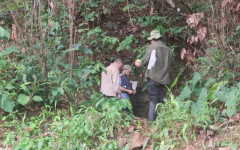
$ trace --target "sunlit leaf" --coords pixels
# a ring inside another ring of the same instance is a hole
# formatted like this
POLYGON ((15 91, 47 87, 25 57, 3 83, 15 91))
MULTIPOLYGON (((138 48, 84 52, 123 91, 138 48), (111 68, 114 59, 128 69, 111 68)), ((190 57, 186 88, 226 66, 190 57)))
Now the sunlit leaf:
POLYGON ((187 98, 190 98, 191 94, 191 91, 189 87, 187 86, 185 87, 184 88, 178 98, 180 99, 178 100, 183 100, 187 98))
POLYGON ((8 55, 12 53, 17 51, 17 48, 14 46, 12 46, 8 48, 4 51, 0 53, 0 56, 8 55))
POLYGON ((83 52, 86 54, 93 54, 93 51, 90 49, 86 47, 83 49, 83 52))
POLYGON ((208 93, 207 94, 208 91, 206 87, 204 87, 201 89, 201 93, 199 94, 198 101, 207 101, 207 97, 208 93))
POLYGON ((22 105, 24 106, 25 105, 29 103, 30 99, 30 97, 24 94, 20 94, 18 97, 18 102, 22 105))
POLYGON ((195 74, 194 72, 194 76, 192 80, 192 88, 194 88, 197 83, 201 80, 201 76, 200 73, 196 72, 195 74))
POLYGON ((217 92, 216 95, 219 99, 220 101, 225 102, 227 101, 227 99, 223 92, 221 91, 219 92, 217 92))
POLYGON ((12 112, 13 110, 14 103, 8 99, 7 95, 5 94, 1 95, 0 96, 0 106, 4 111, 8 112, 12 112))
POLYGON ((0 39, 3 40, 7 40, 11 37, 10 36, 9 32, 0 26, 0 39))
POLYGON ((34 101, 41 102, 43 99, 39 96, 34 96, 33 99, 34 101))

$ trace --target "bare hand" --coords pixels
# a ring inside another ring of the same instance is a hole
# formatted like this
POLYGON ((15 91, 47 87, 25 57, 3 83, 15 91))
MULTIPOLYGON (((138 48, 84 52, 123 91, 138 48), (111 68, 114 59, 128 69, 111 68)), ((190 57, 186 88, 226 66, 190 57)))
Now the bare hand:
POLYGON ((135 63, 136 68, 137 67, 141 67, 141 60, 136 60, 135 63))
POLYGON ((128 93, 131 94, 135 94, 135 92, 131 90, 128 90, 128 93))
POLYGON ((117 96, 120 100, 122 98, 121 94, 118 94, 117 96))

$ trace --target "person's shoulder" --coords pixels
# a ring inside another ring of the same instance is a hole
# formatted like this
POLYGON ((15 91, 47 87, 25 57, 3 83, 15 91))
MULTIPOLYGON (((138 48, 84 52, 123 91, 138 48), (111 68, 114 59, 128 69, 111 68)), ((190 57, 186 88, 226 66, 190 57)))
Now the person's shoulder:
POLYGON ((156 44, 152 44, 150 45, 149 45, 147 50, 153 50, 157 48, 157 45, 156 44))
POLYGON ((107 71, 111 71, 114 72, 116 70, 116 66, 112 64, 111 64, 107 67, 106 68, 107 71))
POLYGON ((157 47, 158 47, 165 50, 170 51, 170 48, 163 43, 162 42, 158 42, 160 43, 157 43, 157 47))

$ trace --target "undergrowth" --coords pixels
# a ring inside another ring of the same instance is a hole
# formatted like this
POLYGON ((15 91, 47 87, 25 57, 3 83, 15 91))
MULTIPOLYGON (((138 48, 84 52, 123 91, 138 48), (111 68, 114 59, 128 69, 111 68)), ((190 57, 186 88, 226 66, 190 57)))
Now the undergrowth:
MULTIPOLYGON (((122 99, 119 100, 106 98, 96 93, 91 97, 93 101, 84 101, 76 111, 74 107, 69 107, 69 112, 65 110, 59 110, 53 111, 43 108, 40 116, 31 116, 27 117, 26 113, 15 112, 1 118, 5 122, 0 129, 2 131, 8 131, 3 134, 4 139, 1 145, 11 148, 15 150, 22 149, 119 149, 118 137, 123 130, 139 122, 134 121, 135 118, 131 112, 132 108, 131 104, 128 100, 122 99)), ((240 83, 235 87, 228 88, 222 83, 213 82, 213 79, 205 80, 200 74, 195 73, 194 78, 187 83, 178 97, 176 97, 169 91, 168 99, 165 104, 161 104, 157 106, 158 115, 157 120, 153 122, 149 122, 151 130, 146 135, 150 137, 148 144, 153 145, 154 149, 172 149, 179 148, 187 144, 192 140, 196 140, 196 134, 200 129, 209 130, 210 125, 220 122, 221 123, 239 111, 240 83)), ((128 149, 129 144, 122 148, 128 149)))
POLYGON ((129 105, 129 101, 124 99, 119 100, 113 99, 108 99, 103 97, 98 101, 93 101, 87 104, 82 104, 76 112, 70 107, 70 114, 64 110, 57 110, 56 112, 44 109, 39 116, 33 116, 27 117, 25 113, 15 112, 4 117, 2 119, 4 123, 1 130, 7 130, 4 135, 4 142, 0 143, 2 145, 9 148, 13 148, 14 150, 23 149, 94 149, 92 148, 101 149, 118 149, 118 141, 115 139, 124 127, 128 127, 133 120, 133 115, 129 112, 122 113, 122 109, 127 108, 131 111, 131 105, 129 105), (21 116, 19 120, 16 116, 21 116))

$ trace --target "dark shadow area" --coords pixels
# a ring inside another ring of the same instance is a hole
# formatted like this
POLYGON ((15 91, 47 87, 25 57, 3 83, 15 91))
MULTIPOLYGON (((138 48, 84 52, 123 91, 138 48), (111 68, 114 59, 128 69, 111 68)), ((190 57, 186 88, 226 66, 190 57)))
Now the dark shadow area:
POLYGON ((130 99, 132 103, 133 109, 133 114, 137 117, 143 117, 147 118, 148 114, 149 101, 147 91, 143 91, 145 92, 138 92, 134 95, 131 95, 130 99))

